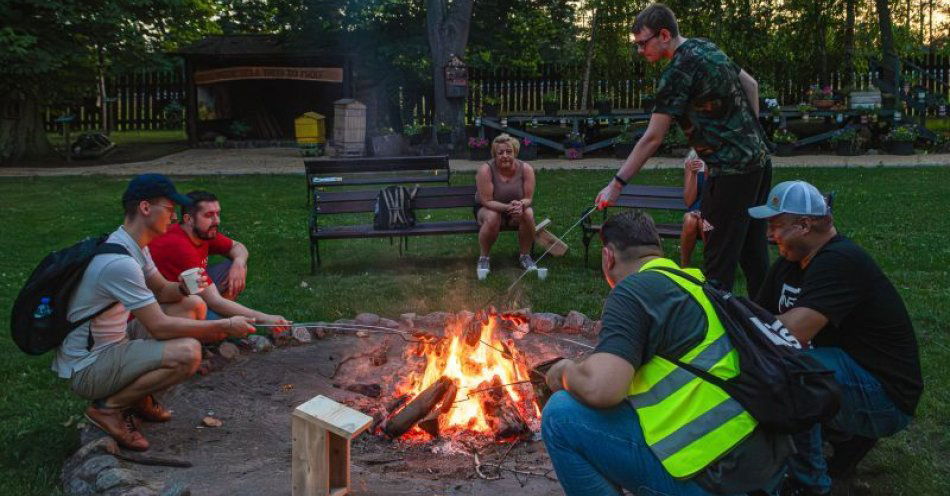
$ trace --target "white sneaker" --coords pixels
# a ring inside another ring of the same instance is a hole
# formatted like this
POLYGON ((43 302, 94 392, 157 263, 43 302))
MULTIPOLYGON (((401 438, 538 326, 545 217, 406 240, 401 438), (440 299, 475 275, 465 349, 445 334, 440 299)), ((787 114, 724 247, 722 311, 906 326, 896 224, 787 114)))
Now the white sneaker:
POLYGON ((521 267, 525 270, 536 270, 537 266, 529 254, 523 254, 519 256, 519 260, 521 267))
POLYGON ((486 279, 490 271, 490 258, 487 256, 480 256, 478 260, 476 270, 478 279, 482 280, 486 279))

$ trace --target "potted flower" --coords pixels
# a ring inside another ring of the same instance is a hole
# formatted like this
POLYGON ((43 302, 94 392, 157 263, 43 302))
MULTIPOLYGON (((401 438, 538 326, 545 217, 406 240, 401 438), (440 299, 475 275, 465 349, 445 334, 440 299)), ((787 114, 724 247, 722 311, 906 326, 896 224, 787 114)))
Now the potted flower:
POLYGON ((615 158, 623 160, 629 156, 637 140, 634 136, 631 126, 628 124, 622 127, 619 135, 615 137, 614 146, 615 158))
POLYGON ((887 137, 888 149, 889 153, 896 155, 914 155, 914 144, 919 134, 914 126, 906 125, 900 125, 891 130, 887 137))
POLYGON ((811 102, 813 106, 819 109, 831 109, 835 104, 833 95, 833 91, 830 85, 821 86, 817 85, 812 85, 810 92, 811 102))
POLYGON ((491 95, 487 95, 482 98, 483 108, 483 112, 486 117, 498 117, 500 109, 500 99, 496 96, 491 95))
POLYGON ((408 140, 411 145, 419 145, 423 140, 423 126, 420 124, 414 123, 407 124, 403 126, 403 134, 408 140))
POLYGON ((840 156, 856 156, 862 154, 861 143, 862 139, 856 128, 850 128, 832 137, 831 142, 835 144, 836 154, 840 156))
POLYGON ((798 138, 794 133, 792 133, 785 128, 782 128, 777 130, 773 133, 772 140, 776 145, 776 155, 781 156, 791 156, 794 152, 795 145, 794 144, 798 138))
POLYGON ((583 158, 583 149, 585 145, 585 136, 577 131, 572 131, 565 136, 564 147, 565 145, 565 158, 573 160, 583 158))
POLYGON ((486 138, 478 137, 469 137, 468 141, 468 145, 470 160, 475 161, 487 161, 490 157, 489 142, 486 138))
POLYGON ((764 83, 759 86, 759 107, 760 111, 766 111, 778 106, 778 93, 774 88, 767 84, 764 83))
POLYGON ((802 118, 804 121, 808 121, 810 117, 809 113, 817 109, 811 105, 806 103, 802 103, 798 105, 798 111, 802 114, 802 118))
POLYGON ((437 143, 441 145, 446 145, 451 144, 452 140, 452 127, 444 122, 439 122, 436 126, 436 131, 437 143))
POLYGON ((526 137, 521 139, 521 144, 518 158, 524 161, 530 160, 534 160, 538 158, 538 145, 534 141, 526 137))
POLYGON ((558 112, 559 108, 558 95, 557 91, 552 90, 545 93, 542 97, 542 102, 545 114, 549 116, 556 116, 558 112))
POLYGON ((612 107, 609 94, 604 92, 598 92, 594 94, 593 99, 599 115, 603 115, 610 114, 612 110, 612 107))
POLYGON ((402 155, 403 139, 400 135, 394 132, 392 128, 386 127, 379 128, 378 135, 372 137, 371 142, 374 156, 381 157, 394 156, 398 156, 402 155))

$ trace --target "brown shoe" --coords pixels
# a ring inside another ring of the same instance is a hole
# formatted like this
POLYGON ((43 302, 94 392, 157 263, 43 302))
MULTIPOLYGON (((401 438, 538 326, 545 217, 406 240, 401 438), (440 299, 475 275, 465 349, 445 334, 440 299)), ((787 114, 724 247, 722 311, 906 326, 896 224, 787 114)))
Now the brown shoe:
POLYGON ((156 401, 152 395, 146 395, 131 409, 134 414, 144 420, 152 422, 166 422, 170 420, 172 416, 171 412, 156 401))
POLYGON ((85 411, 85 417, 92 423, 113 437, 120 446, 137 451, 146 451, 149 447, 149 443, 138 430, 131 417, 125 410, 117 408, 100 408, 90 405, 85 411))

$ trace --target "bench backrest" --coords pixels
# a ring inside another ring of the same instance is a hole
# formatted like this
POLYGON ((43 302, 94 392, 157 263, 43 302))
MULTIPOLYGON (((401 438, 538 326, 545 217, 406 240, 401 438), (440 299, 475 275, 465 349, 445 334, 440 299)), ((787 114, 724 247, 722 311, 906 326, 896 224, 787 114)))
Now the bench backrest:
POLYGON ((323 160, 319 159, 304 159, 308 187, 383 184, 442 182, 448 183, 450 179, 448 156, 415 156, 411 157, 385 157, 323 160))
MULTIPOLYGON (((355 191, 317 191, 314 195, 314 208, 317 213, 326 214, 373 212, 379 190, 359 190, 355 191)), ((468 186, 438 187, 420 187, 414 200, 413 205, 415 209, 433 209, 471 207, 475 206, 475 197, 476 189, 474 185, 468 186)))
POLYGON ((631 184, 624 187, 616 203, 616 206, 632 208, 653 209, 663 209, 680 210, 685 211, 687 208, 683 200, 683 188, 678 187, 631 184))

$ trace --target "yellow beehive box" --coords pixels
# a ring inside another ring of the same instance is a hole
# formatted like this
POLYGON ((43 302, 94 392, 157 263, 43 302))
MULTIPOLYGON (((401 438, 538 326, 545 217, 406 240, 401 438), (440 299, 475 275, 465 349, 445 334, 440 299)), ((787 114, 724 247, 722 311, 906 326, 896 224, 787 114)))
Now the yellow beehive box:
POLYGON ((325 116, 315 112, 307 112, 295 119, 295 135, 297 143, 309 143, 324 144, 326 140, 325 116))

